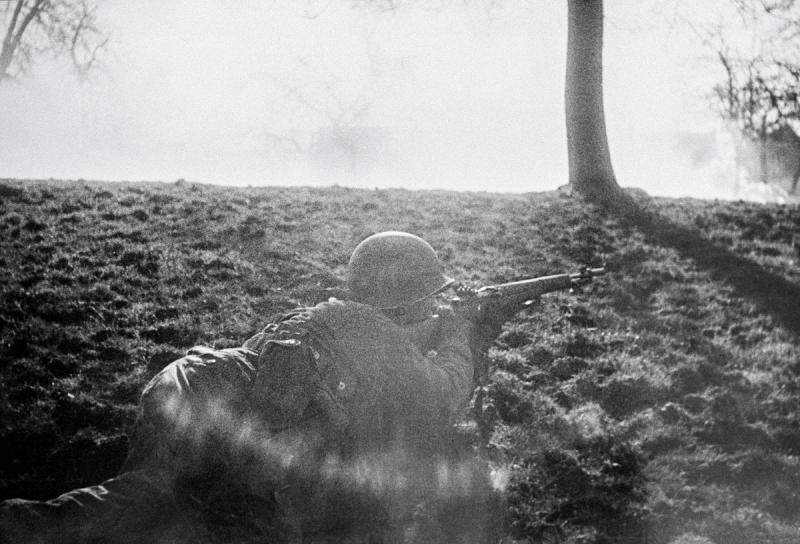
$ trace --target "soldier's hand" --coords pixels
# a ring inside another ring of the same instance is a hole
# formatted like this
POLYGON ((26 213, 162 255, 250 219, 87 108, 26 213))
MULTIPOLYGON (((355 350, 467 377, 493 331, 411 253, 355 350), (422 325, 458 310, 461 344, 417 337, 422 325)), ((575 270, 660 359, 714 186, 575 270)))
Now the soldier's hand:
POLYGON ((458 342, 466 342, 469 335, 469 323, 454 312, 451 306, 440 306, 436 311, 438 324, 439 344, 458 342))

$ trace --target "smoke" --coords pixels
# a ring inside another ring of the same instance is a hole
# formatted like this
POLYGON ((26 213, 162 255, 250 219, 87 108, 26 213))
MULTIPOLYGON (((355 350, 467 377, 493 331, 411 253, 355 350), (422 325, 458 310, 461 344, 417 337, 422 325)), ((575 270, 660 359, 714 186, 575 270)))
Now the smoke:
MULTIPOLYGON (((4 129, 0 149, 0 177, 173 181, 177 179, 228 185, 330 185, 523 192, 555 189, 568 181, 563 104, 566 39, 566 5, 552 2, 508 2, 489 8, 483 3, 447 5, 439 9, 403 8, 385 12, 353 8, 348 2, 273 3, 165 2, 111 0, 100 5, 99 20, 111 33, 113 48, 102 58, 106 69, 82 85, 59 64, 41 63, 31 79, 0 87, 4 129)), ((665 24, 651 25, 650 3, 608 5, 604 58, 606 114, 613 159, 621 185, 641 188, 655 195, 735 198, 735 180, 692 165, 683 151, 669 140, 688 132, 706 132, 712 117, 704 100, 713 81, 713 70, 696 62, 698 45, 665 24)))
POLYGON ((505 492, 511 479, 511 469, 505 466, 501 466, 491 470, 490 477, 493 489, 499 492, 505 492))

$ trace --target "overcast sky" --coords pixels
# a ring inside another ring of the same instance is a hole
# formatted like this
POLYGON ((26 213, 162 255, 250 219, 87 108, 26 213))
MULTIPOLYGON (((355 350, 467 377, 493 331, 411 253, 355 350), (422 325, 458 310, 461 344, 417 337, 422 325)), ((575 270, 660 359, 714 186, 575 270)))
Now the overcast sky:
MULTIPOLYGON (((1 87, 0 177, 173 181, 177 179, 219 184, 255 185, 326 184, 503 191, 537 191, 553 189, 568 181, 563 103, 566 38, 566 2, 558 0, 481 2, 441 9, 406 9, 380 14, 350 9, 340 1, 101 0, 98 23, 111 34, 111 46, 104 58, 104 70, 81 84, 61 64, 41 65, 27 80, 1 87)), ((715 75, 687 29, 669 23, 653 8, 666 2, 634 0, 606 1, 605 88, 606 115, 614 165, 621 185, 640 187, 655 195, 730 196, 731 187, 717 162, 691 163, 692 153, 680 144, 682 134, 709 134, 714 126, 705 98, 715 75)))

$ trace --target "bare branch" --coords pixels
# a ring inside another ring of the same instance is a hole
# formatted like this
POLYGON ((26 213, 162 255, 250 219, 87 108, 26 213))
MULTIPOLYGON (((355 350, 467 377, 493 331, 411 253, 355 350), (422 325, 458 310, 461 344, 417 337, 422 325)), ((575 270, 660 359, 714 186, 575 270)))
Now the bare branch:
POLYGON ((0 83, 9 76, 8 69, 12 62, 15 54, 18 49, 18 42, 14 42, 15 28, 20 14, 26 0, 17 0, 6 34, 3 40, 2 49, 0 49, 0 83))
POLYGON ((34 19, 38 18, 43 8, 49 3, 48 0, 36 0, 35 2, 23 19, 13 39, 15 44, 19 44, 28 26, 34 19))
POLYGON ((266 139, 275 147, 289 148, 291 152, 300 153, 308 153, 309 143, 303 143, 296 135, 290 135, 280 134, 270 131, 264 131, 263 134, 266 139))
POLYGON ((24 0, 17 0, 6 34, 4 40, 4 50, 7 42, 9 44, 11 39, 14 34, 14 30, 16 26, 19 15, 24 4, 24 0))
POLYGON ((37 57, 42 54, 51 53, 56 57, 67 56, 71 61, 79 78, 83 78, 98 65, 99 54, 109 42, 109 37, 102 34, 96 26, 95 5, 91 0, 16 0, 13 13, 6 9, 9 19, 9 32, 5 35, 0 56, 0 83, 6 78, 26 73, 37 57))

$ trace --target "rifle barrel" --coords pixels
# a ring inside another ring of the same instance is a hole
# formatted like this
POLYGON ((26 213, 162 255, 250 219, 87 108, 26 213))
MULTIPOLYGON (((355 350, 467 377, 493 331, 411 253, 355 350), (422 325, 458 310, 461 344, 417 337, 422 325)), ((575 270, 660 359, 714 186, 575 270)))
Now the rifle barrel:
POLYGON ((574 279, 571 274, 559 274, 515 281, 496 285, 485 286, 477 291, 480 297, 482 292, 491 295, 495 293, 502 294, 508 294, 512 296, 515 294, 528 294, 532 297, 552 291, 570 288, 574 279))
POLYGON ((528 295, 532 298, 549 292, 566 289, 589 282, 595 277, 606 274, 605 268, 586 268, 577 273, 552 275, 526 279, 501 284, 486 286, 477 290, 478 297, 484 296, 505 295, 509 296, 520 295, 528 295))

